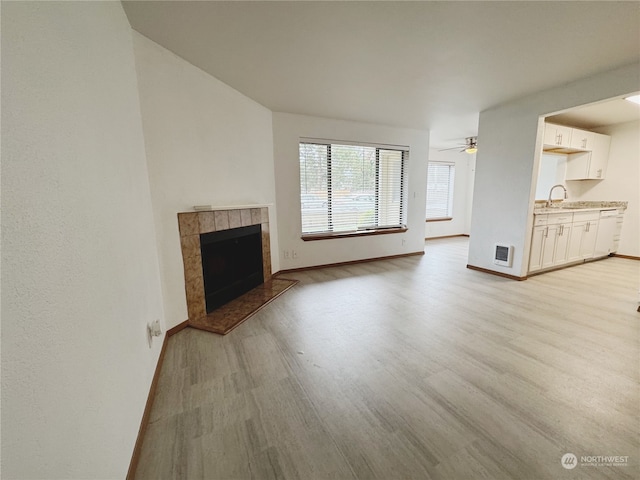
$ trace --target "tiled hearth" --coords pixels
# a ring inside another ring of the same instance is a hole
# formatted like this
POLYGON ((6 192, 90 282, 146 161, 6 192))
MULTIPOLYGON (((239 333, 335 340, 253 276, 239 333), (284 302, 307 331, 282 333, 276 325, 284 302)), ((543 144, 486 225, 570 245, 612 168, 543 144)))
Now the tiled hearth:
POLYGON ((208 211, 178 213, 178 219, 184 268, 186 299, 190 326, 218 333, 225 334, 254 313, 271 300, 285 291, 296 283, 294 280, 272 279, 268 207, 248 208, 239 208, 227 207, 208 211), (200 235, 213 232, 248 226, 261 224, 262 236, 262 248, 264 284, 259 286, 207 315, 206 310, 200 243, 200 235))

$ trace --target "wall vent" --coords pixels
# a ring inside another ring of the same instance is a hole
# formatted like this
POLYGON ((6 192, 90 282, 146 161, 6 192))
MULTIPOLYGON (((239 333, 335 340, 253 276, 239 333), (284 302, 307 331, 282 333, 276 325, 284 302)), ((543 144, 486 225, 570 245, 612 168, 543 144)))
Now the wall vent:
POLYGON ((495 245, 494 260, 494 264, 508 267, 512 266, 513 255, 513 251, 514 247, 511 245, 497 244, 495 245))

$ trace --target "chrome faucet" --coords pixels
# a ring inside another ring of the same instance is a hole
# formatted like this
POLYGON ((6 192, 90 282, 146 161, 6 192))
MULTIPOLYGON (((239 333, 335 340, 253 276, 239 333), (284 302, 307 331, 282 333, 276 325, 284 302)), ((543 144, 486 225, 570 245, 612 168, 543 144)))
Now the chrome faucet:
POLYGON ((564 191, 564 199, 568 199, 567 191, 564 185, 560 184, 559 184, 552 186, 550 190, 548 199, 547 203, 547 207, 551 207, 552 205, 552 198, 551 200, 553 190, 557 187, 561 187, 564 191))

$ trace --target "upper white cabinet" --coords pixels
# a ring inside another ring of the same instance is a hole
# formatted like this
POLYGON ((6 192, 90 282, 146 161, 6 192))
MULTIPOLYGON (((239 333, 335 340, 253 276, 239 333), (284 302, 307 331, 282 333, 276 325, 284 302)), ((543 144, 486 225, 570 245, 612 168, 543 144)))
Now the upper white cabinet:
POLYGON ((593 148, 594 136, 598 135, 593 132, 585 131, 584 130, 572 129, 572 132, 570 142, 570 147, 575 149, 590 150, 593 148))
POLYGON ((569 148, 571 144, 572 127, 563 126, 547 123, 544 130, 544 138, 543 142, 545 146, 549 146, 557 148, 569 148))
POLYGON ((568 154, 565 180, 603 179, 605 177, 609 154, 610 140, 609 136, 593 132, 547 123, 544 130, 543 150, 551 152, 568 154))
POLYGON ((591 132, 590 133, 589 141, 591 145, 591 150, 587 152, 572 153, 567 156, 567 166, 565 180, 601 179, 605 178, 609 155, 610 140, 609 136, 591 132))

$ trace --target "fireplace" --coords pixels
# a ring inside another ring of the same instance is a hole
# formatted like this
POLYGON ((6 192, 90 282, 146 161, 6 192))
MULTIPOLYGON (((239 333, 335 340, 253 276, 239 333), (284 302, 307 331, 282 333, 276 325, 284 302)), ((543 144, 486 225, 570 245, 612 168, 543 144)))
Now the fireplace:
POLYGON ((207 211, 183 212, 177 214, 184 269, 185 288, 188 317, 186 324, 190 327, 224 335, 228 333, 273 300, 295 285, 298 281, 281 278, 272 278, 269 218, 267 206, 253 206, 225 207, 208 207, 207 211))
POLYGON ((205 233, 200 235, 200 240, 206 310, 207 314, 263 283, 263 267, 261 225, 252 225, 216 232, 205 233))
POLYGON ((264 206, 256 207, 223 207, 209 211, 189 212, 178 213, 178 222, 183 260, 188 319, 190 323, 207 316, 204 281, 204 271, 202 257, 201 239, 211 233, 231 232, 250 226, 257 227, 260 231, 263 282, 271 281, 271 260, 268 207, 264 206))

